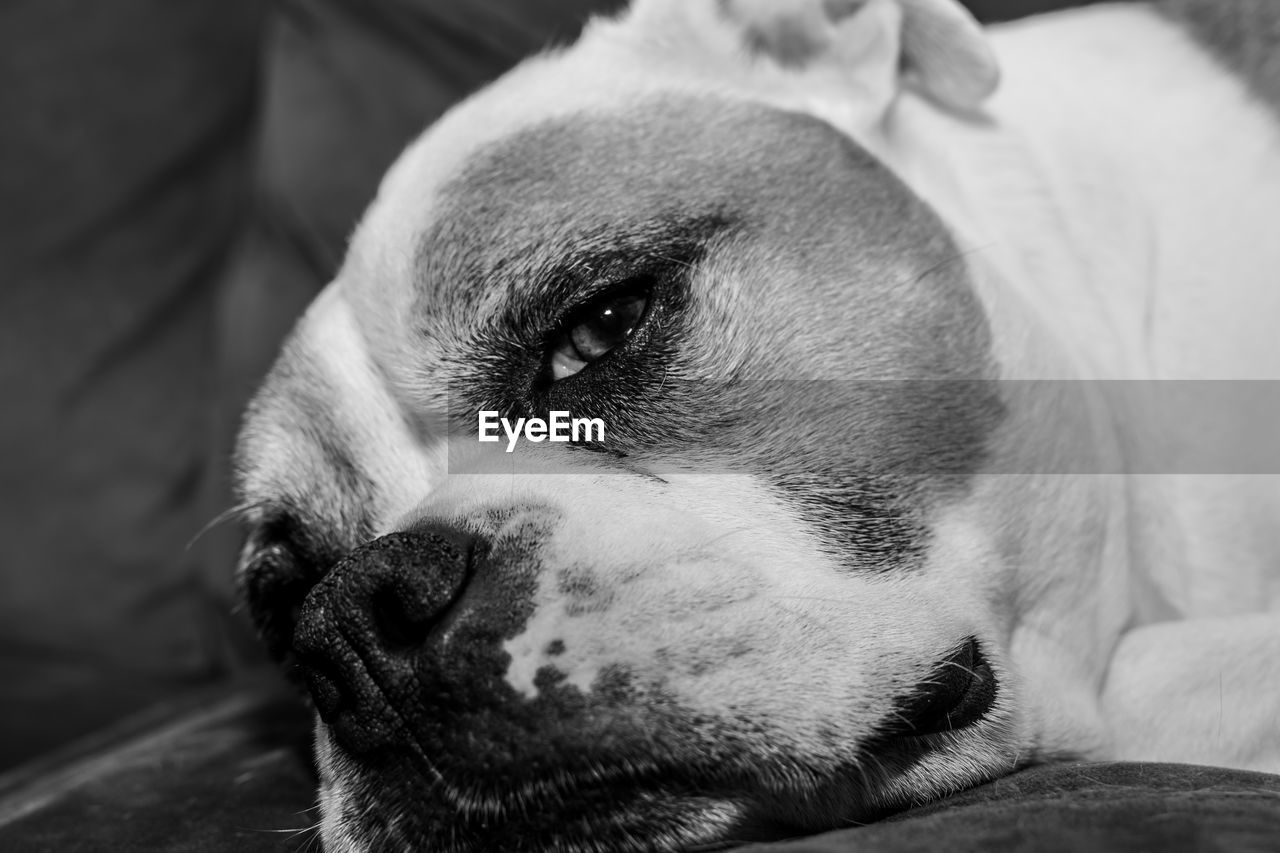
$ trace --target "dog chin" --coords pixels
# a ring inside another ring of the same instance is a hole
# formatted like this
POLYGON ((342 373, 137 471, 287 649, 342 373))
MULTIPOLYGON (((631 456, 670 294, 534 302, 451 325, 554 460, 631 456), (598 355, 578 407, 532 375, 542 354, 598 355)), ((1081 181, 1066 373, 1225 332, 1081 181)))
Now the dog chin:
POLYGON ((545 782, 499 792, 462 788, 407 762, 395 771, 366 769, 350 757, 318 725, 316 750, 321 774, 321 837, 327 853, 364 853, 429 850, 433 853, 482 853, 499 849, 508 853, 590 853, 603 849, 652 853, 775 841, 872 821, 924 800, 933 799, 1009 772, 1014 766, 1005 743, 1013 728, 1003 711, 996 710, 979 725, 964 732, 893 738, 870 746, 858 766, 826 780, 799 781, 795 769, 760 770, 755 792, 719 792, 707 775, 675 768, 632 768, 601 770, 575 778, 550 772, 545 782))
MULTIPOLYGON (((603 850, 638 851, 684 850, 694 846, 717 846, 728 839, 747 841, 775 837, 751 829, 743 802, 699 793, 667 776, 608 778, 560 779, 535 795, 518 789, 500 794, 453 790, 446 782, 432 783, 421 775, 412 780, 390 779, 386 773, 368 774, 347 766, 336 778, 322 778, 320 799, 322 840, 327 853, 369 853, 427 851, 434 853, 482 853, 486 851, 580 853, 603 850)), ((349 763, 333 752, 320 765, 343 766, 349 763)))

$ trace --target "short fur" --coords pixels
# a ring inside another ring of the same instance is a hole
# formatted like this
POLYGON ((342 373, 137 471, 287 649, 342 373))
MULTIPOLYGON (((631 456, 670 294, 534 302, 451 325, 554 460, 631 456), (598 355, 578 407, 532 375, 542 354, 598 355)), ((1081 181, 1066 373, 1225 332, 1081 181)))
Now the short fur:
POLYGON ((1199 440, 1186 418, 1151 418, 1137 380, 1280 379, 1279 313, 1280 125, 1265 105, 1276 75, 1265 56, 1276 15, 1262 2, 1113 6, 1047 16, 982 33, 950 0, 641 0, 627 14, 593 23, 576 47, 532 59, 446 116, 403 154, 353 238, 345 267, 304 317, 248 414, 237 455, 251 531, 239 575, 253 614, 273 650, 295 658, 316 700, 322 834, 327 850, 664 850, 837 828, 1053 757, 1183 759, 1280 771, 1280 539, 1277 477, 1187 476, 1199 440), (553 383, 546 366, 574 318, 602 292, 643 285, 649 308, 634 333, 594 365, 553 383), (608 422, 600 445, 528 445, 513 455, 475 441, 479 408, 522 417, 561 407, 608 422))

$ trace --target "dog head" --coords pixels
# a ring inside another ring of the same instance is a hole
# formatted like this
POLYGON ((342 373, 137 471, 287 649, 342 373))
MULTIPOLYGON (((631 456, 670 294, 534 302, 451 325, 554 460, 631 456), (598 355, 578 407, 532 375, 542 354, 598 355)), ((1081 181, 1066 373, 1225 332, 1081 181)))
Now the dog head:
POLYGON ((994 80, 973 23, 948 2, 647 3, 617 20, 594 23, 575 48, 533 59, 441 120, 391 169, 338 276, 305 315, 248 413, 239 449, 240 486, 254 526, 241 564, 241 585, 266 642, 301 666, 316 704, 324 841, 333 850, 645 850, 835 827, 1008 770, 1019 739, 1004 665, 1001 576, 966 499, 1002 410, 989 391, 990 340, 962 263, 940 220, 851 135, 871 126, 905 84, 950 107, 972 107, 994 80), (562 409, 606 424, 602 441, 524 444, 517 453, 477 441, 477 411, 518 418, 562 409))

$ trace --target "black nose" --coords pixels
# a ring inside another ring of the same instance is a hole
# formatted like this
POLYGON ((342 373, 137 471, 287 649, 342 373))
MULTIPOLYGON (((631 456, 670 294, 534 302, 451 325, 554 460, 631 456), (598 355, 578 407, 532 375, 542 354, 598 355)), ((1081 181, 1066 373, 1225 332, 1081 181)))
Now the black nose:
POLYGON ((434 635, 444 629, 451 609, 467 588, 478 541, 463 531, 444 526, 426 526, 383 536, 349 553, 307 596, 294 635, 294 648, 319 714, 345 748, 358 753, 369 752, 395 739, 397 722, 393 708, 398 696, 413 685, 415 657, 434 635))

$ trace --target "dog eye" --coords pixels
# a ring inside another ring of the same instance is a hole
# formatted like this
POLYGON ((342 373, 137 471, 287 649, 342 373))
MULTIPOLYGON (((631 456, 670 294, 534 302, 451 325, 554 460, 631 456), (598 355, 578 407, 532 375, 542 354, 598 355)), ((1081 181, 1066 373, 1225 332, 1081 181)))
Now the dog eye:
POLYGON ((649 302, 649 288, 647 283, 611 292, 589 303, 572 315, 566 331, 559 340, 551 356, 552 381, 557 381, 576 374, 589 364, 595 362, 626 341, 643 319, 649 302))

